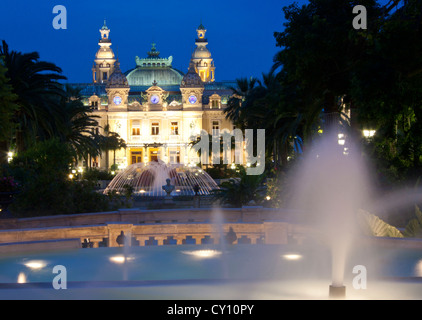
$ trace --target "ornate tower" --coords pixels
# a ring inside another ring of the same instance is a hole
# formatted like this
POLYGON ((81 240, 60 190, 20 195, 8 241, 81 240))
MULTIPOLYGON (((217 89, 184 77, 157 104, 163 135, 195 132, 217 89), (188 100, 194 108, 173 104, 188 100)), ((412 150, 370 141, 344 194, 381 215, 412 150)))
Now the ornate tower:
POLYGON ((106 90, 108 98, 108 110, 127 110, 128 101, 128 97, 130 89, 127 78, 122 72, 120 68, 120 64, 117 60, 114 70, 112 74, 109 78, 106 86, 106 90))
POLYGON ((202 97, 204 89, 204 84, 200 77, 195 69, 194 62, 191 60, 188 71, 182 80, 180 88, 182 95, 182 102, 184 110, 189 109, 193 109, 202 108, 202 97))
POLYGON ((114 65, 116 61, 115 56, 111 48, 111 41, 109 38, 110 29, 106 26, 106 22, 104 19, 104 24, 100 30, 101 37, 98 44, 100 47, 96 54, 92 70, 94 83, 106 83, 111 75, 114 71, 114 65))
POLYGON ((197 47, 193 53, 191 59, 194 63, 195 70, 198 74, 203 82, 211 82, 215 81, 215 68, 213 60, 209 51, 206 46, 208 43, 207 39, 205 38, 205 34, 207 30, 205 28, 201 23, 197 30, 197 38, 195 42, 197 47))

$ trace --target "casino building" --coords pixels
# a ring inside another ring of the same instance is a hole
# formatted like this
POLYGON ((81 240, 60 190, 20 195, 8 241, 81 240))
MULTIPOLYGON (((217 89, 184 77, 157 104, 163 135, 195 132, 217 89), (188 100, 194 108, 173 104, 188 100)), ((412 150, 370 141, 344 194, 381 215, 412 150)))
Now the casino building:
POLYGON ((94 129, 104 133, 104 129, 118 133, 125 141, 127 147, 90 160, 84 165, 104 168, 109 167, 114 163, 122 167, 140 162, 148 162, 160 159, 167 163, 190 163, 198 161, 198 157, 189 145, 192 136, 197 136, 202 129, 211 134, 223 130, 233 130, 232 122, 226 120, 223 111, 232 93, 230 88, 235 82, 216 82, 215 77, 215 67, 211 53, 207 47, 206 30, 202 23, 197 29, 196 47, 190 60, 186 62, 186 74, 172 67, 173 57, 162 58, 154 43, 145 58, 135 57, 135 67, 125 72, 121 71, 120 64, 111 47, 110 31, 105 22, 100 30, 99 48, 95 56, 92 72, 92 83, 83 85, 82 93, 84 104, 91 106, 95 115, 99 116, 99 128, 94 129))

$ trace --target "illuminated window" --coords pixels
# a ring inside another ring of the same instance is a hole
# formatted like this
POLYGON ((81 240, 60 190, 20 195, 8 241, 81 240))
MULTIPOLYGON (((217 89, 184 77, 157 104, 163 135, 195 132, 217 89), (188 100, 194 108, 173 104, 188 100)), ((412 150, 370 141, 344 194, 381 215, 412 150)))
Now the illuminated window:
POLYGON ((170 163, 180 163, 180 151, 176 149, 170 149, 169 152, 169 159, 170 163))
POLYGON ((220 121, 218 120, 213 120, 212 123, 212 134, 215 135, 219 135, 220 127, 220 121))
POLYGON ((140 151, 133 151, 132 150, 131 155, 132 164, 137 163, 143 162, 142 161, 142 152, 140 151))
POLYGON ((179 134, 178 127, 178 122, 171 122, 170 133, 172 135, 177 135, 179 134))
POLYGON ((132 135, 140 135, 140 121, 138 120, 133 120, 132 123, 132 135))
POLYGON ((159 122, 152 122, 151 131, 151 135, 159 135, 159 122))

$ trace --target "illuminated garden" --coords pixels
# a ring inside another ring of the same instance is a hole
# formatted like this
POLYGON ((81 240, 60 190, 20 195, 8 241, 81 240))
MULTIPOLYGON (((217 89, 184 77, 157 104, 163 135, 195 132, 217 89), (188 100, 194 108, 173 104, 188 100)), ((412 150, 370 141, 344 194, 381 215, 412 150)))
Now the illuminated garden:
POLYGON ((191 26, 189 61, 177 61, 177 55, 163 58, 159 41, 152 43, 145 55, 134 56, 128 70, 120 52, 129 48, 114 49, 123 37, 115 23, 100 19, 93 39, 88 40, 98 45, 92 55, 91 82, 70 82, 61 68, 36 52, 20 52, 3 39, 0 48, 0 299, 104 299, 181 300, 214 299, 269 300, 360 299, 364 300, 421 299, 422 263, 422 60, 422 2, 415 0, 399 1, 306 0, 299 4, 283 2, 278 9, 279 23, 272 36, 276 53, 261 74, 224 81, 219 78, 218 46, 236 45, 234 41, 219 44, 219 36, 204 20, 191 26))

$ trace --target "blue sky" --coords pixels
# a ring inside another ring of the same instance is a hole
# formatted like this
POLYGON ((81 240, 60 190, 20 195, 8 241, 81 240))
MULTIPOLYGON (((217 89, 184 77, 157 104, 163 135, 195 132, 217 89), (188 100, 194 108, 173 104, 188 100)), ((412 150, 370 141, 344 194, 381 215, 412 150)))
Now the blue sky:
MULTIPOLYGON (((99 31, 105 18, 111 31, 110 35, 113 51, 118 54, 123 71, 133 68, 135 64, 135 56, 144 57, 154 41, 163 58, 173 55, 173 67, 186 73, 191 53, 195 47, 196 29, 202 21, 207 30, 208 46, 213 56, 216 68, 216 80, 220 81, 252 76, 261 77, 262 72, 268 72, 272 64, 273 55, 280 49, 275 46, 274 31, 282 31, 284 19, 282 8, 294 0, 215 0, 211 1, 185 0, 123 0, 119 1, 103 0, 47 0, 39 1, 27 0, 9 1, 4 0, 2 14, 0 21, 0 38, 9 44, 10 49, 24 52, 39 51, 42 60, 53 62, 63 69, 63 74, 68 77, 68 82, 91 82, 92 77, 91 70, 95 54, 98 49, 99 31), (55 5, 64 5, 67 10, 67 30, 55 30, 51 24, 55 15, 52 11, 55 5)), ((301 4, 307 0, 296 0, 301 4)))
POLYGON ((70 82, 90 82, 93 60, 98 47, 99 31, 105 17, 111 31, 110 35, 113 51, 118 53, 122 71, 135 67, 135 56, 145 57, 153 41, 156 42, 161 57, 173 56, 173 66, 183 72, 187 71, 191 52, 195 47, 196 29, 202 21, 207 30, 208 46, 213 56, 216 68, 216 81, 231 80, 245 76, 261 76, 262 72, 268 72, 272 64, 272 59, 277 50, 272 32, 282 30, 283 16, 282 7, 293 2, 276 0, 252 1, 248 0, 204 1, 182 0, 140 1, 132 0, 116 1, 46 0, 40 1, 21 0, 7 2, 0 23, 0 39, 5 39, 11 49, 24 52, 39 51, 42 60, 53 62, 61 68, 70 82), (67 30, 55 30, 52 25, 54 15, 52 11, 55 5, 64 5, 67 10, 67 30))

